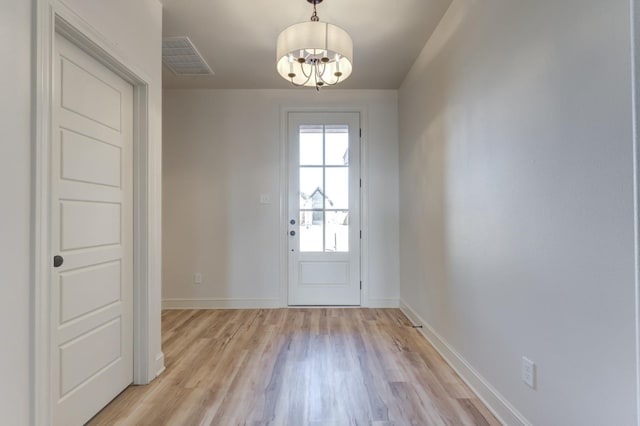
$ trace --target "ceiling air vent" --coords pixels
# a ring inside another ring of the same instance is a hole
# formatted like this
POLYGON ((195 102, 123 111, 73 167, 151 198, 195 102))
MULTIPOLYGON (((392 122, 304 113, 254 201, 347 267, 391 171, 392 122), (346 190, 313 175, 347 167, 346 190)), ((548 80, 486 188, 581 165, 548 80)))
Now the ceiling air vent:
POLYGON ((177 75, 213 75, 214 73, 197 50, 189 38, 185 37, 175 37, 163 38, 162 45, 162 58, 165 65, 177 75))

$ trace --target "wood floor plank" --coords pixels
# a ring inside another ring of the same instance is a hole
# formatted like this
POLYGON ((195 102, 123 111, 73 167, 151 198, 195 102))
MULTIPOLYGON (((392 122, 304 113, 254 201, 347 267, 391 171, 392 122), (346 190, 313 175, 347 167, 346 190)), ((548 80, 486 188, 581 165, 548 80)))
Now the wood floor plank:
POLYGON ((89 425, 216 425, 290 425, 294 426, 395 425, 500 425, 497 420, 398 309, 379 309, 301 308, 265 310, 172 310, 162 312, 163 342, 166 371, 150 385, 130 387, 90 421, 89 425))

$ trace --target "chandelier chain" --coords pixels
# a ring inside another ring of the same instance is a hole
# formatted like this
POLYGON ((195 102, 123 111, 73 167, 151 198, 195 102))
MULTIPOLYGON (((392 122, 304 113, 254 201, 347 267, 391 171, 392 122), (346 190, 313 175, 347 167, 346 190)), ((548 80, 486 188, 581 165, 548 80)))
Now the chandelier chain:
POLYGON ((317 22, 319 21, 319 17, 318 17, 316 8, 316 4, 317 3, 313 2, 313 13, 310 19, 311 19, 312 22, 317 22))

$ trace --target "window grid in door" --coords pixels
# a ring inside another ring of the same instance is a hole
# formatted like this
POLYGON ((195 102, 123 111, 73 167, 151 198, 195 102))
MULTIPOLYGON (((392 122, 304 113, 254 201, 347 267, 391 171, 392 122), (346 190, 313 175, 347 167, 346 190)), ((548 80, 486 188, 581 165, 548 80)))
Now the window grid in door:
POLYGON ((349 125, 300 125, 299 130, 299 218, 300 228, 299 248, 301 252, 349 252, 349 125))

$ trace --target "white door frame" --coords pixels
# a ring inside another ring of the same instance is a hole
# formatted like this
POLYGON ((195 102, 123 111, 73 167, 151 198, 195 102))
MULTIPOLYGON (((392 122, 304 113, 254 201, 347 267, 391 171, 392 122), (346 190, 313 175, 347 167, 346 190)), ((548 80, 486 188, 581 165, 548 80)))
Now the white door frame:
POLYGON ((368 241, 369 216, 368 207, 368 152, 367 143, 368 116, 366 107, 343 107, 332 105, 315 107, 301 106, 281 106, 280 111, 280 227, 279 249, 280 293, 280 305, 288 308, 288 266, 289 228, 289 204, 288 200, 289 188, 289 156, 288 119, 289 113, 351 113, 356 112, 360 114, 360 123, 362 134, 360 140, 360 173, 362 184, 360 195, 360 225, 362 232, 360 258, 360 276, 362 281, 361 302, 360 307, 370 307, 368 293, 368 260, 369 256, 368 241))
POLYGON ((52 133, 53 89, 53 50, 56 31, 133 85, 134 90, 133 178, 134 196, 133 208, 134 212, 133 235, 134 262, 133 267, 134 278, 133 323, 134 338, 133 353, 133 384, 147 384, 156 376, 157 371, 150 371, 150 337, 151 333, 149 288, 150 246, 149 176, 148 87, 151 80, 138 70, 127 65, 120 55, 114 51, 104 37, 59 0, 37 0, 36 25, 34 108, 34 140, 32 161, 33 193, 32 228, 32 328, 32 376, 31 380, 32 424, 39 425, 51 425, 50 305, 51 235, 50 210, 50 162, 52 133))

